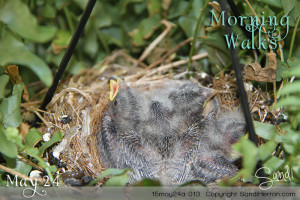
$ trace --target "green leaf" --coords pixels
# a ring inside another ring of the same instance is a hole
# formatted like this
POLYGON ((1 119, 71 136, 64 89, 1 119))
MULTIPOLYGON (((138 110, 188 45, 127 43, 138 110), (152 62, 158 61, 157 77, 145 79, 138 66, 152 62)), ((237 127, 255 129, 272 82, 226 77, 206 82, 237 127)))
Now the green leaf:
POLYGON ((127 183, 129 179, 129 175, 126 173, 124 173, 124 174, 116 176, 114 176, 110 178, 105 182, 104 186, 125 186, 127 183))
POLYGON ((269 140, 273 139, 276 135, 275 130, 275 126, 270 124, 263 123, 255 121, 254 120, 254 124, 255 130, 257 135, 265 139, 269 140))
POLYGON ((290 69, 286 74, 286 75, 291 76, 293 76, 300 77, 300 58, 294 57, 289 59, 288 58, 287 62, 290 67, 290 69))
POLYGON ((110 176, 117 176, 127 173, 128 170, 129 172, 129 169, 119 169, 113 168, 109 168, 107 169, 99 176, 94 180, 89 183, 89 186, 93 185, 105 177, 110 176))
POLYGON ((264 167, 266 167, 271 170, 265 170, 266 173, 269 174, 273 173, 275 170, 280 169, 278 168, 284 164, 284 160, 282 160, 274 156, 272 156, 268 161, 264 163, 264 167))
MULTIPOLYGON (((78 5, 78 7, 79 5, 81 9, 84 9, 86 7, 88 0, 71 0, 78 5)), ((96 2, 98 3, 96 5, 99 3, 101 2, 96 2)))
POLYGON ((25 140, 25 145, 29 147, 33 147, 36 143, 42 139, 42 134, 35 128, 31 128, 29 132, 27 134, 25 140))
POLYGON ((59 131, 53 135, 50 140, 45 143, 41 146, 39 151, 41 152, 38 154, 42 155, 46 149, 53 145, 53 144, 62 140, 64 135, 64 133, 63 133, 59 131))
POLYGON ((94 58, 96 57, 98 52, 99 52, 99 46, 97 38, 97 34, 96 31, 92 30, 85 34, 89 34, 89 37, 85 38, 84 43, 84 50, 90 58, 94 58))
POLYGON ((283 127, 283 129, 282 131, 287 133, 284 135, 279 135, 276 137, 276 141, 282 143, 284 148, 287 153, 292 154, 299 152, 300 144, 300 136, 298 132, 296 132, 289 127, 283 127))
POLYGON ((65 30, 58 30, 55 36, 55 40, 54 38, 53 43, 55 43, 57 45, 61 46, 65 47, 63 46, 68 46, 69 43, 71 39, 72 35, 69 31, 65 30))
POLYGON ((102 37, 103 36, 104 39, 107 44, 114 44, 120 47, 124 46, 123 45, 122 35, 123 33, 121 28, 116 26, 113 27, 106 28, 100 29, 102 30, 97 33, 100 33, 102 37))
POLYGON ((16 145, 11 141, 7 140, 6 136, 5 136, 3 127, 0 127, 0 152, 4 155, 10 158, 16 158, 18 154, 18 151, 16 145))
MULTIPOLYGON (((98 1, 93 10, 92 14, 93 18, 90 18, 86 28, 85 30, 91 29, 91 26, 95 31, 95 29, 100 28, 108 27, 112 25, 114 20, 113 21, 113 17, 117 17, 118 16, 120 11, 119 12, 118 8, 111 6, 100 1, 98 1)), ((118 21, 117 19, 116 23, 118 21)))
POLYGON ((296 20, 300 15, 300 1, 296 1, 296 3, 290 14, 290 16, 292 16, 293 17, 295 22, 296 22, 296 20))
POLYGON ((22 120, 20 108, 21 96, 24 86, 23 82, 22 84, 18 84, 14 85, 13 92, 12 96, 3 99, 0 105, 0 111, 3 115, 3 123, 5 127, 18 127, 20 124, 22 120))
POLYGON ((7 165, 7 167, 8 167, 13 170, 25 175, 28 176, 32 168, 32 166, 18 159, 14 158, 14 159, 6 157, 5 155, 4 157, 6 161, 7 165))
POLYGON ((272 155, 272 152, 274 152, 275 148, 277 145, 277 143, 275 141, 271 140, 266 143, 265 143, 259 147, 259 151, 258 152, 260 160, 264 161, 266 159, 271 155, 272 155))
POLYGON ((178 21, 180 26, 183 30, 188 38, 191 37, 193 37, 196 26, 197 20, 195 17, 183 16, 184 17, 180 17, 178 21))
POLYGON ((148 4, 147 5, 149 16, 151 16, 155 14, 160 14, 161 10, 161 6, 162 2, 159 0, 148 0, 148 4))
POLYGON ((42 8, 40 14, 41 12, 41 15, 47 18, 53 19, 54 17, 55 19, 56 13, 56 9, 51 5, 49 4, 51 3, 46 3, 46 5, 42 8))
POLYGON ((282 98, 277 102, 276 107, 281 107, 281 106, 285 107, 289 106, 294 107, 299 107, 300 105, 300 99, 298 97, 292 96, 288 96, 290 97, 286 97, 282 98))
POLYGON ((261 2, 266 4, 272 6, 279 8, 282 8, 282 4, 281 4, 280 0, 258 0, 258 2, 261 2))
POLYGON ((278 66, 276 72, 276 81, 281 81, 282 78, 287 78, 287 73, 289 72, 290 68, 286 62, 281 62, 281 60, 277 59, 278 66))
POLYGON ((288 16, 291 11, 295 6, 297 0, 291 0, 287 1, 285 0, 281 0, 281 3, 284 10, 284 15, 288 16))
POLYGON ((0 101, 3 97, 4 99, 4 90, 9 80, 9 76, 5 75, 1 75, 0 78, 0 101))
POLYGON ((194 17, 199 18, 199 17, 204 6, 204 1, 193 1, 192 7, 193 15, 194 17))
POLYGON ((54 165, 52 165, 48 167, 51 172, 54 173, 57 171, 57 167, 54 165))
POLYGON ((39 154, 39 150, 36 148, 27 147, 24 151, 28 154, 33 157, 36 156, 40 155, 39 154))
POLYGON ((127 172, 129 170, 127 169, 119 169, 113 168, 109 168, 105 170, 101 175, 103 177, 110 176, 114 176, 121 175, 127 172))
POLYGON ((182 16, 187 7, 189 3, 185 1, 179 0, 178 0, 175 2, 173 1, 175 0, 173 0, 169 9, 168 15, 168 19, 171 20, 178 17, 182 16))
MULTIPOLYGON (((161 185, 160 181, 156 179, 151 179, 145 178, 135 184, 133 185, 136 186, 161 186, 161 185)), ((183 186, 183 184, 187 184, 187 182, 184 183, 179 186, 183 186)))
POLYGON ((19 134, 19 132, 17 128, 9 127, 4 131, 4 135, 5 134, 7 139, 10 140, 14 140, 19 134))
POLYGON ((243 155, 243 161, 242 159, 243 167, 243 173, 245 179, 249 178, 252 174, 256 166, 257 161, 258 157, 258 150, 254 143, 252 142, 248 139, 244 137, 242 137, 240 141, 232 146, 233 148, 234 149, 243 155))
POLYGON ((44 169, 48 168, 48 167, 45 161, 40 157, 39 153, 40 151, 36 148, 26 147, 24 150, 25 154, 26 153, 37 160, 39 164, 39 166, 40 166, 44 169))
POLYGON ((52 81, 52 74, 46 63, 30 51, 23 43, 19 41, 9 33, 7 31, 6 34, 1 38, 0 43, 0 65, 4 66, 8 64, 12 64, 23 65, 27 67, 33 71, 40 79, 42 81, 48 86, 50 86, 52 81))
POLYGON ((286 95, 294 93, 300 93, 300 81, 295 81, 291 83, 288 83, 285 85, 283 87, 279 92, 278 95, 286 95))
MULTIPOLYGON (((7 25, 9 29, 26 39, 40 43, 46 42, 50 40, 54 37, 56 31, 56 27, 52 26, 38 26, 36 17, 31 14, 29 9, 26 4, 19 0, 11 0, 6 2, 4 6, 0 11, 0 19, 3 23, 7 25)), ((7 45, 6 48, 10 48, 7 45)))
POLYGON ((129 33, 132 38, 132 43, 136 46, 141 46, 145 44, 145 40, 146 40, 153 35, 154 31, 162 24, 159 23, 160 19, 160 15, 156 14, 152 16, 152 17, 144 19, 140 24, 138 28, 129 33))

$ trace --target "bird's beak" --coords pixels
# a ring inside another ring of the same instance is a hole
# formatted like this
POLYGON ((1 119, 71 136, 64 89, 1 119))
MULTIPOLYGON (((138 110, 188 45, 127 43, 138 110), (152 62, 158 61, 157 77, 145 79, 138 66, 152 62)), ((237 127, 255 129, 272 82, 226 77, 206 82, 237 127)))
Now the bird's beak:
POLYGON ((110 81, 110 101, 113 101, 117 94, 118 94, 119 86, 120 79, 118 78, 117 77, 117 81, 116 81, 112 79, 110 81))

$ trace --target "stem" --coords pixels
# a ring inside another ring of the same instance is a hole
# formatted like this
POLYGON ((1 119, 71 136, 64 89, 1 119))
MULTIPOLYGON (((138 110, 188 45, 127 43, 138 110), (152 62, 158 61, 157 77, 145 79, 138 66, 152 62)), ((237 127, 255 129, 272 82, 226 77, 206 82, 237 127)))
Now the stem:
POLYGON ((48 166, 47 168, 46 166, 45 170, 49 178, 51 185, 54 185, 53 180, 54 180, 51 172, 48 166))
MULTIPOLYGON (((280 34, 279 35, 279 39, 278 43, 279 47, 280 55, 281 62, 284 62, 283 47, 280 42, 281 38, 280 34)), ((280 33, 280 29, 280 28, 277 27, 278 32, 280 33)))
POLYGON ((257 20, 262 27, 263 30, 266 35, 266 38, 268 42, 269 46, 270 52, 273 52, 272 48, 270 48, 270 40, 268 36, 267 32, 264 26, 263 25, 265 24, 262 24, 259 18, 251 5, 248 0, 244 0, 247 4, 249 7, 251 11, 257 18, 257 20))
POLYGON ((67 22, 71 32, 74 33, 74 29, 75 31, 74 25, 71 18, 70 13, 67 6, 66 5, 63 9, 65 15, 67 20, 67 22))
POLYGON ((288 58, 291 58, 292 54, 293 48, 294 43, 297 30, 299 23, 300 16, 298 16, 294 29, 291 42, 289 52, 288 58))
POLYGON ((193 38, 192 44, 189 55, 189 60, 187 68, 187 76, 186 78, 188 79, 190 75, 189 73, 190 71, 190 66, 192 61, 192 57, 194 52, 195 45, 198 32, 198 31, 200 24, 202 18, 207 7, 209 2, 210 2, 210 0, 206 0, 204 7, 202 10, 200 15, 197 21, 196 27, 193 38))

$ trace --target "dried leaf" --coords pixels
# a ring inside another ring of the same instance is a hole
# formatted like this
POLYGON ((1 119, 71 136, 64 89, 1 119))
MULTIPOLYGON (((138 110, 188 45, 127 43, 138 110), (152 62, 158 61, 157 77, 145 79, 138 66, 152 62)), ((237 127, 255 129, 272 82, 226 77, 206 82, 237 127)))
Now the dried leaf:
POLYGON ((13 84, 18 84, 22 82, 22 78, 19 73, 18 66, 16 65, 10 65, 6 66, 6 72, 9 76, 10 79, 13 84))
MULTIPOLYGON (((14 85, 17 84, 21 83, 22 82, 22 78, 19 72, 18 67, 17 65, 9 65, 7 66, 6 67, 6 73, 8 74, 11 81, 14 85)), ((22 95, 23 99, 27 101, 29 101, 29 93, 26 86, 24 84, 24 91, 22 95)))
POLYGON ((269 53, 266 53, 268 64, 266 67, 262 68, 260 64, 256 62, 252 64, 246 65, 244 69, 245 75, 246 80, 252 80, 260 82, 272 82, 276 80, 276 75, 277 65, 276 54, 273 52, 269 53))
MULTIPOLYGON (((218 20, 220 17, 221 11, 222 13, 221 7, 219 3, 215 1, 211 2, 209 2, 209 5, 212 6, 213 9, 210 11, 214 13, 218 20)), ((218 24, 214 18, 212 21, 212 26, 210 27, 206 27, 206 31, 212 31, 218 29, 220 26, 221 28, 221 22, 223 21, 219 20, 218 24)))

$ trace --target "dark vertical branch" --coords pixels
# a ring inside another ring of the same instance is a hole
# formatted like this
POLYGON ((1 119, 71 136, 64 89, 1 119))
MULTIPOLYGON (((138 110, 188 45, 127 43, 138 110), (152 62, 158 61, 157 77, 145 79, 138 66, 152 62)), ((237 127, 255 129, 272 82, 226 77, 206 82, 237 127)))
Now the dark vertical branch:
MULTIPOLYGON (((237 7, 233 1, 234 0, 227 0, 229 6, 233 13, 236 18, 241 17, 241 15, 237 7)), ((246 24, 240 25, 239 23, 239 26, 243 32, 243 33, 249 40, 253 40, 255 38, 252 38, 252 34, 250 32, 246 30, 245 25, 246 24)), ((258 58, 261 54, 259 50, 258 51, 256 45, 254 45, 255 47, 255 49, 253 49, 257 55, 258 58)), ((265 64, 265 60, 262 60, 261 65, 264 66, 265 64)))
MULTIPOLYGON (((236 6, 234 2, 232 1, 234 0, 227 0, 229 6, 233 13, 236 18, 240 17, 241 15, 236 6)), ((252 36, 250 32, 246 30, 244 24, 242 24, 244 25, 239 27, 242 29, 243 33, 247 38, 252 40, 252 36)))
MULTIPOLYGON (((237 83, 241 101, 242 106, 247 126, 247 128, 249 135, 249 139, 253 142, 258 146, 258 138, 255 132, 250 112, 250 110, 248 102, 247 94, 244 87, 242 74, 241 71, 241 67, 239 61, 238 55, 234 47, 229 49, 232 58, 233 66, 233 70, 234 68, 237 83)), ((219 0, 223 12, 224 10, 225 12, 224 19, 226 23, 225 30, 226 34, 232 35, 231 34, 233 33, 232 29, 228 24, 228 10, 226 6, 225 0, 219 0)), ((265 175, 263 170, 259 170, 258 173, 259 177, 263 177, 259 179, 261 183, 265 183, 266 182, 265 177, 265 175)), ((257 169, 261 168, 263 163, 259 162, 258 161, 257 168, 257 169)))
POLYGON ((52 99, 63 74, 67 67, 71 57, 78 42, 82 34, 86 24, 93 9, 96 2, 96 0, 89 0, 89 1, 82 15, 78 25, 74 33, 66 51, 61 61, 58 69, 54 77, 52 84, 48 90, 46 94, 40 107, 41 110, 45 110, 47 105, 52 99))
MULTIPOLYGON (((52 85, 51 85, 46 94, 40 107, 41 110, 46 110, 46 107, 52 99, 59 83, 67 67, 72 55, 79 40, 82 34, 86 24, 93 9, 96 2, 96 0, 89 0, 89 1, 82 15, 78 25, 74 33, 66 51, 61 61, 57 71, 53 79, 52 85)), ((32 126, 38 126, 37 122, 41 120, 36 116, 34 117, 36 117, 34 122, 33 122, 32 126)), ((40 114, 43 115, 43 113, 40 114)))

